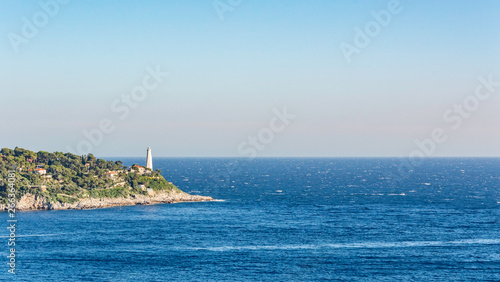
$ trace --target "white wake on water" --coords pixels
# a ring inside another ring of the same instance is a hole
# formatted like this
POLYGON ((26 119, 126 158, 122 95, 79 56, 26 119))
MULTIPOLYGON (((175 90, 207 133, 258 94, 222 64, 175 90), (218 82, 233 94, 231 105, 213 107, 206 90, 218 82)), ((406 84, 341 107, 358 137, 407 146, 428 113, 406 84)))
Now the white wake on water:
POLYGON ((349 243, 319 244, 289 245, 272 245, 250 246, 231 246, 205 247, 179 248, 177 249, 198 250, 204 250, 218 252, 245 250, 282 250, 319 249, 330 248, 334 249, 351 248, 399 248, 422 247, 439 247, 463 245, 471 245, 475 244, 480 245, 491 245, 500 244, 500 239, 463 239, 465 240, 443 241, 415 241, 393 242, 371 242, 349 243))

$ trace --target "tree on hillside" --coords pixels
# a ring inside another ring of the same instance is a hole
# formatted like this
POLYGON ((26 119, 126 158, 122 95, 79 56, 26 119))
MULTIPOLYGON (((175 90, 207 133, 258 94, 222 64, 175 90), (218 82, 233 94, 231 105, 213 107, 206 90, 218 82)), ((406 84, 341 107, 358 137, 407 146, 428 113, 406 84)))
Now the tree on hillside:
POLYGON ((1 154, 5 156, 9 156, 14 155, 14 151, 12 149, 6 148, 2 148, 0 152, 1 154))

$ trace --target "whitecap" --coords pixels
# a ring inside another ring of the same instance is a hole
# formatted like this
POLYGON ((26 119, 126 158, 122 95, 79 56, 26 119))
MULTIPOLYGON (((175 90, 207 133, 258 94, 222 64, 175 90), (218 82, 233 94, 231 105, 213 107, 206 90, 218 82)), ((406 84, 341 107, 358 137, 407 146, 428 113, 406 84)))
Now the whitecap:
POLYGON ((500 239, 463 239, 465 240, 445 241, 413 241, 391 242, 369 242, 347 243, 317 244, 282 245, 275 245, 233 246, 196 247, 176 248, 174 249, 195 250, 201 250, 218 252, 233 251, 258 250, 290 250, 313 249, 321 249, 328 248, 337 249, 360 248, 370 249, 375 248, 401 248, 424 247, 442 247, 458 245, 470 245, 474 244, 481 245, 493 245, 500 244, 500 239))

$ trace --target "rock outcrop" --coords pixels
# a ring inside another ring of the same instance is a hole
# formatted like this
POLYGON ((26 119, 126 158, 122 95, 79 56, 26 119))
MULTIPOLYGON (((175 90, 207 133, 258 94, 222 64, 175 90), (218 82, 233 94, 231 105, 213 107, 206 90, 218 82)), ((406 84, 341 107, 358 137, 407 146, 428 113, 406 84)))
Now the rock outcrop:
MULTIPOLYGON (((28 193, 22 196, 20 200, 16 204, 16 210, 20 211, 35 210, 53 210, 76 209, 90 209, 103 208, 117 206, 140 205, 147 205, 163 203, 193 202, 212 201, 215 199, 205 196, 192 195, 182 192, 153 192, 152 195, 134 195, 126 197, 116 198, 84 198, 72 203, 50 202, 44 197, 28 193)), ((6 205, 0 203, 0 210, 7 210, 6 205)))

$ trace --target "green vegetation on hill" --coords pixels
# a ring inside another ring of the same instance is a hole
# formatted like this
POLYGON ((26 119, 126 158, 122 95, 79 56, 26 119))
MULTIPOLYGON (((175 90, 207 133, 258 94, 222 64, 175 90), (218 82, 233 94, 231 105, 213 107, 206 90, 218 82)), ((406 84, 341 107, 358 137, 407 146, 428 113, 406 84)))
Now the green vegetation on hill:
POLYGON ((82 198, 124 197, 141 194, 146 195, 151 191, 181 191, 163 178, 160 170, 152 171, 136 165, 128 168, 120 161, 115 162, 98 159, 91 154, 80 156, 69 153, 56 152, 52 153, 41 151, 37 153, 17 147, 13 150, 6 148, 0 149, 0 203, 7 203, 8 170, 16 170, 16 179, 15 186, 17 199, 27 193, 43 196, 52 202, 73 203, 82 198))

